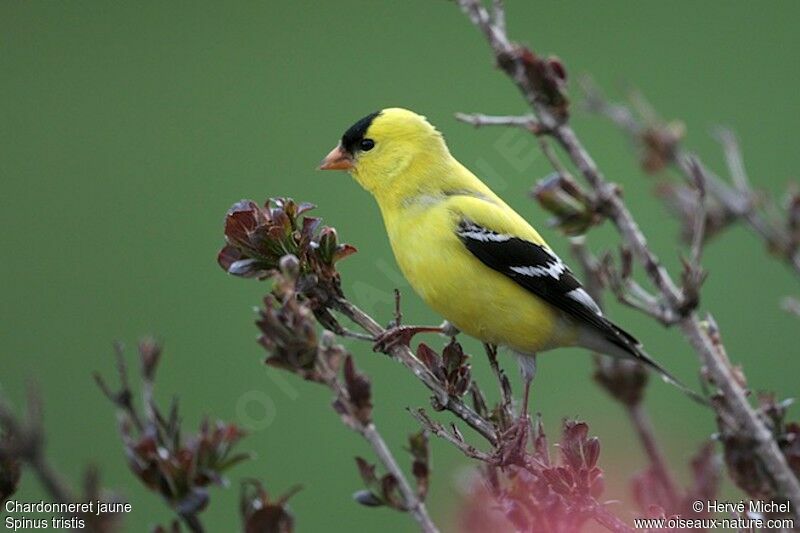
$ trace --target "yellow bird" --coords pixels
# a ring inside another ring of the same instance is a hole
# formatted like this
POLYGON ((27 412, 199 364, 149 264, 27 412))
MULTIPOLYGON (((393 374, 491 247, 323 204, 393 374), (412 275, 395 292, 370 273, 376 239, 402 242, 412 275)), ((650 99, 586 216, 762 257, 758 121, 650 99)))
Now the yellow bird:
MULTIPOLYGON (((402 108, 389 108, 367 115, 347 130, 338 144, 321 163, 320 170, 348 170, 357 182, 377 200, 398 266, 420 298, 456 328, 484 342, 507 347, 518 354, 525 385, 525 410, 529 385, 535 373, 535 353, 559 347, 578 346, 616 357, 635 359, 660 373, 668 382, 695 396, 645 353, 636 339, 606 318, 594 300, 536 230, 479 179, 452 156, 442 136, 423 116, 402 108)), ((437 331, 441 328, 406 327, 393 330, 382 342, 409 342, 412 335, 422 331, 437 331)))

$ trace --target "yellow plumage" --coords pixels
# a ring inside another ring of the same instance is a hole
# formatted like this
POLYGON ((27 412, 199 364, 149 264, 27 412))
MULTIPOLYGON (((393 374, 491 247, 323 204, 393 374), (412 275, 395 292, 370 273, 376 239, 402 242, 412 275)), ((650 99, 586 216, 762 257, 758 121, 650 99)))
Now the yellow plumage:
MULTIPOLYGON (((568 328, 551 306, 532 295, 509 278, 487 267, 465 249, 456 232, 459 221, 465 216, 477 223, 500 233, 513 233, 537 243, 544 243, 539 234, 490 191, 480 191, 483 197, 461 194, 446 197, 427 194, 404 202, 396 197, 385 198, 379 202, 393 251, 401 270, 412 286, 427 304, 461 330, 485 342, 509 346, 520 352, 533 353, 555 346, 573 344, 576 339, 574 328, 568 328)), ((446 170, 465 185, 478 180, 452 159, 446 170)), ((478 190, 477 184, 472 184, 471 191, 478 190)))

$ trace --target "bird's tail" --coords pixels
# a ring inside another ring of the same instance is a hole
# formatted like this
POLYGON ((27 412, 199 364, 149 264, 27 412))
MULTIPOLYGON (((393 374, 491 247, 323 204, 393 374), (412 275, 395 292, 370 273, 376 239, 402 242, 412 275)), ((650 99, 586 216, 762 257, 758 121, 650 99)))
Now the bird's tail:
POLYGON ((641 344, 631 335, 608 320, 605 320, 606 329, 600 335, 595 329, 585 330, 585 334, 581 336, 579 344, 595 351, 614 357, 635 360, 658 373, 662 380, 676 388, 695 402, 705 406, 710 406, 710 400, 686 386, 644 351, 641 344))
POLYGON ((637 360, 658 373, 663 381, 675 387, 691 399, 696 402, 707 407, 711 405, 708 399, 702 395, 691 389, 684 384, 646 353, 640 346, 631 346, 632 350, 637 360))

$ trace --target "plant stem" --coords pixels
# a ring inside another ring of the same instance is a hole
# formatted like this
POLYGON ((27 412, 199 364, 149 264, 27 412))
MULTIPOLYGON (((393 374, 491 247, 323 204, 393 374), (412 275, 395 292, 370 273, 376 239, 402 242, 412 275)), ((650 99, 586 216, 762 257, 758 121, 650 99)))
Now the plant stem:
MULTIPOLYGON (((498 437, 491 423, 479 415, 471 408, 465 404, 460 399, 449 396, 445 388, 423 363, 415 356, 407 346, 394 345, 389 349, 390 355, 409 369, 424 384, 432 391, 439 406, 450 411, 478 432, 494 446, 498 441, 498 437)), ((377 336, 385 331, 374 319, 345 298, 339 297, 334 302, 337 310, 349 318, 372 336, 377 336)))

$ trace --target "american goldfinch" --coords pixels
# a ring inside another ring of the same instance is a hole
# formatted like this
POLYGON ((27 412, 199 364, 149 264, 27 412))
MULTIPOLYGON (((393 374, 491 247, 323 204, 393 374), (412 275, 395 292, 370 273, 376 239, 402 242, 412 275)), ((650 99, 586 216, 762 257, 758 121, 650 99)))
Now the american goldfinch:
MULTIPOLYGON (((535 229, 462 164, 452 156, 440 132, 422 116, 402 108, 389 108, 367 115, 347 129, 338 145, 323 159, 320 170, 346 170, 377 200, 397 263, 415 291, 432 308, 456 328, 484 342, 508 347, 519 355, 527 392, 535 370, 535 354, 558 347, 578 346, 615 357, 634 359, 657 371, 667 381, 692 394, 643 351, 638 340, 605 317, 597 304, 535 229)), ((414 333, 438 328, 407 328, 399 332, 407 343, 414 333)))

